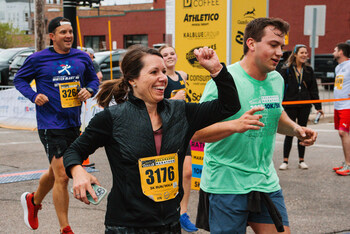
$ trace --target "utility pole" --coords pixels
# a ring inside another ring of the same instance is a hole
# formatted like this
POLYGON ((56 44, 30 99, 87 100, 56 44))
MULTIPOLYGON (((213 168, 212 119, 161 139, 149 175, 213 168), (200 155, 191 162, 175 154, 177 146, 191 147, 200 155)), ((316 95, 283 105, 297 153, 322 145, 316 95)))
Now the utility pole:
POLYGON ((73 30, 74 40, 72 46, 73 48, 77 48, 77 26, 76 15, 77 0, 63 0, 63 16, 71 21, 71 23, 73 30))
POLYGON ((26 34, 31 34, 32 33, 31 28, 31 0, 28 0, 29 6, 28 19, 27 17, 28 21, 28 33, 26 34))
POLYGON ((45 0, 35 0, 35 15, 34 19, 35 29, 34 28, 35 34, 35 47, 36 51, 40 51, 44 49, 45 49, 45 24, 44 12, 45 6, 45 0))

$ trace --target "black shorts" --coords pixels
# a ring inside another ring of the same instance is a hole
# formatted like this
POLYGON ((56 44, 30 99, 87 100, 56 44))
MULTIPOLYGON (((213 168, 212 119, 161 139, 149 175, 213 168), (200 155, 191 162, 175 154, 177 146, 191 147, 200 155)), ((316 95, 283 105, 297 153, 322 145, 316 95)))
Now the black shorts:
POLYGON ((200 188, 199 194, 199 198, 197 210, 196 224, 194 225, 198 228, 200 228, 210 232, 209 223, 209 193, 207 193, 201 189, 200 188))
POLYGON ((192 155, 191 152, 191 144, 189 144, 186 151, 186 156, 191 156, 192 155))
POLYGON ((62 157, 67 148, 71 145, 80 134, 80 127, 71 127, 73 128, 61 129, 39 129, 38 131, 39 137, 41 141, 44 146, 46 153, 50 163, 51 163, 54 155, 57 159, 58 158, 62 157))

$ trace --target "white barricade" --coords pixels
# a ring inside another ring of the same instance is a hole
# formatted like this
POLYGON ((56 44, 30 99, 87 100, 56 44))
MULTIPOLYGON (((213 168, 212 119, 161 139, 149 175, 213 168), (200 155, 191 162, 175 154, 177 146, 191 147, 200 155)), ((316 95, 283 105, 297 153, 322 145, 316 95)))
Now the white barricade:
MULTIPOLYGON (((37 127, 36 117, 35 104, 26 98, 14 88, 3 90, 0 91, 0 127, 10 128, 17 129, 24 129, 35 130, 37 127)), ((88 99, 86 103, 82 105, 82 111, 81 118, 83 127, 87 126, 92 117, 97 113, 103 110, 103 108, 99 107, 94 99, 88 99)))

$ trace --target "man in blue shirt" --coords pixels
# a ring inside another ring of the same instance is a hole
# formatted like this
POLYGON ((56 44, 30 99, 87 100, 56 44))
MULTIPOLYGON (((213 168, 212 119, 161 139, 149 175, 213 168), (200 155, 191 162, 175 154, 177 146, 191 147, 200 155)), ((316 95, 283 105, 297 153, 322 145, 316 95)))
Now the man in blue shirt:
POLYGON ((72 27, 70 21, 62 17, 56 17, 50 23, 48 27, 50 42, 53 46, 31 55, 25 62, 16 75, 14 82, 17 89, 26 97, 36 104, 36 112, 39 137, 45 148, 46 153, 50 163, 48 171, 40 178, 39 185, 36 191, 32 193, 24 192, 21 197, 21 201, 24 211, 24 219, 25 223, 29 228, 34 230, 38 228, 38 222, 37 213, 41 206, 42 201, 50 190, 53 189, 53 199, 60 226, 60 233, 73 233, 69 225, 68 218, 68 213, 69 199, 67 185, 68 187, 68 178, 65 172, 63 164, 63 154, 70 144, 79 136, 81 107, 81 103, 94 95, 97 91, 99 83, 91 59, 86 53, 76 49, 71 48, 74 38, 72 27), (35 79, 36 87, 36 91, 31 88, 29 83, 35 79))

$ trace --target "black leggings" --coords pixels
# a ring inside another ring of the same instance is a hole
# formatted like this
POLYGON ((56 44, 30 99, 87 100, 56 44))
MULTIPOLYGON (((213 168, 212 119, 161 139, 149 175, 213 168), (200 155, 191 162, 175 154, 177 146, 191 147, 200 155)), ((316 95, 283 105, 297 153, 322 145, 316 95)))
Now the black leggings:
MULTIPOLYGON (((307 107, 308 108, 301 108, 285 109, 286 112, 290 118, 292 120, 296 122, 301 126, 307 126, 307 122, 309 117, 310 111, 311 108, 307 107)), ((289 155, 291 150, 293 138, 292 136, 286 136, 284 142, 284 147, 283 154, 284 158, 289 158, 289 155)), ((300 142, 298 139, 298 150, 299 158, 302 159, 304 158, 305 150, 305 146, 300 145, 299 142, 300 142)))

